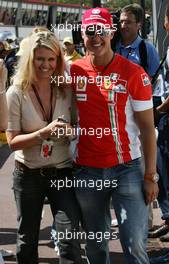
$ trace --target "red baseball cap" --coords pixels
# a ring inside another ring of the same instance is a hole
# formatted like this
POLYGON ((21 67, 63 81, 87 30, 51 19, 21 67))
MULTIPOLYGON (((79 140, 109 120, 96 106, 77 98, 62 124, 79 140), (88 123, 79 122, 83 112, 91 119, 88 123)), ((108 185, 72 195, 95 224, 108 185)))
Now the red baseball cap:
POLYGON ((106 8, 95 7, 97 8, 88 9, 84 14, 82 18, 82 27, 86 27, 88 25, 97 25, 95 24, 103 25, 107 27, 113 28, 113 20, 111 15, 106 8))

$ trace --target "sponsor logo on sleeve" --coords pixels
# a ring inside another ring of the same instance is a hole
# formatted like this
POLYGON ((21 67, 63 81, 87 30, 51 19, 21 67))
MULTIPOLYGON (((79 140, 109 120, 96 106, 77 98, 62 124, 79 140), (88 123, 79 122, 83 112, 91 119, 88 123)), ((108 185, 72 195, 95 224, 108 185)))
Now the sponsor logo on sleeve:
POLYGON ((76 90, 80 92, 81 90, 82 92, 86 91, 87 79, 86 77, 81 77, 77 78, 77 81, 76 90))
POLYGON ((144 86, 147 86, 151 84, 150 80, 146 73, 145 73, 141 74, 141 76, 142 82, 144 86))

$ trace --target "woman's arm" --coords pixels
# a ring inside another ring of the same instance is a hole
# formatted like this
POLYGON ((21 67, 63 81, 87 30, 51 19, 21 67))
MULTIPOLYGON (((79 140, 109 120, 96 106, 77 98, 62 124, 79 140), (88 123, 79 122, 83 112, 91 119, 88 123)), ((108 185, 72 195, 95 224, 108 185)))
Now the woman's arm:
POLYGON ((69 125, 71 124, 67 124, 60 122, 57 121, 59 120, 55 120, 45 127, 38 130, 34 132, 26 134, 22 134, 21 131, 12 131, 8 130, 6 133, 8 143, 11 149, 14 151, 22 149, 30 148, 34 146, 35 145, 39 144, 44 140, 50 139, 54 139, 55 137, 55 140, 62 137, 69 137, 70 135, 70 130, 67 130, 66 131, 66 127, 73 128, 69 125), (66 132, 67 131, 69 132, 69 134, 66 133, 66 132))
POLYGON ((44 139, 45 140, 50 139, 54 141, 62 137, 69 136, 71 132, 69 128, 69 135, 67 135, 67 131, 65 127, 71 127, 69 123, 65 123, 60 121, 57 119, 53 121, 45 127, 37 129, 37 130, 33 132, 29 132, 23 131, 22 126, 23 113, 22 112, 22 92, 21 94, 17 87, 11 87, 8 89, 7 96, 8 110, 9 114, 8 127, 6 134, 7 136, 7 140, 10 147, 12 151, 27 149, 32 147, 36 145, 40 145, 44 139))

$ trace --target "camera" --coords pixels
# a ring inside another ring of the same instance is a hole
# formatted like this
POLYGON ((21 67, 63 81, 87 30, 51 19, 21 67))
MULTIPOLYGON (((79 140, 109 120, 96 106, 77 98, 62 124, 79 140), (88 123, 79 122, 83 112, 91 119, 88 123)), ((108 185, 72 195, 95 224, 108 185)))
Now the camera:
POLYGON ((62 117, 58 117, 57 120, 59 122, 65 123, 69 123, 68 120, 65 119, 64 116, 60 116, 62 117))
POLYGON ((114 31, 114 35, 112 40, 111 41, 111 47, 114 52, 116 49, 116 44, 120 39, 121 35, 120 30, 120 15, 121 11, 119 9, 118 11, 112 12, 111 13, 111 14, 113 18, 113 24, 115 25, 116 29, 116 31, 114 31))

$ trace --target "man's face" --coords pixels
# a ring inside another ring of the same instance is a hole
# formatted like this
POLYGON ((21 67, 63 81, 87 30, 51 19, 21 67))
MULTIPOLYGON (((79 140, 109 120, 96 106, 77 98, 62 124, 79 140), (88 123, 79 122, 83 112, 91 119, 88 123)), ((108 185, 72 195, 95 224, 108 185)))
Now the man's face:
POLYGON ((169 35, 169 20, 167 16, 165 16, 164 21, 164 25, 165 29, 169 35))
POLYGON ((105 54, 111 50, 111 46, 110 42, 112 38, 113 37, 112 32, 110 29, 106 28, 103 25, 102 27, 97 25, 89 25, 82 33, 82 38, 83 36, 85 46, 89 52, 96 56, 101 56, 105 54))
POLYGON ((141 27, 141 23, 140 22, 136 22, 136 18, 135 18, 134 14, 133 14, 129 12, 122 12, 120 16, 120 29, 122 37, 125 40, 129 39, 133 40, 137 37, 138 31, 141 27))
POLYGON ((64 45, 64 47, 67 52, 67 53, 71 55, 74 51, 75 47, 73 46, 75 45, 68 42, 65 42, 64 45))

